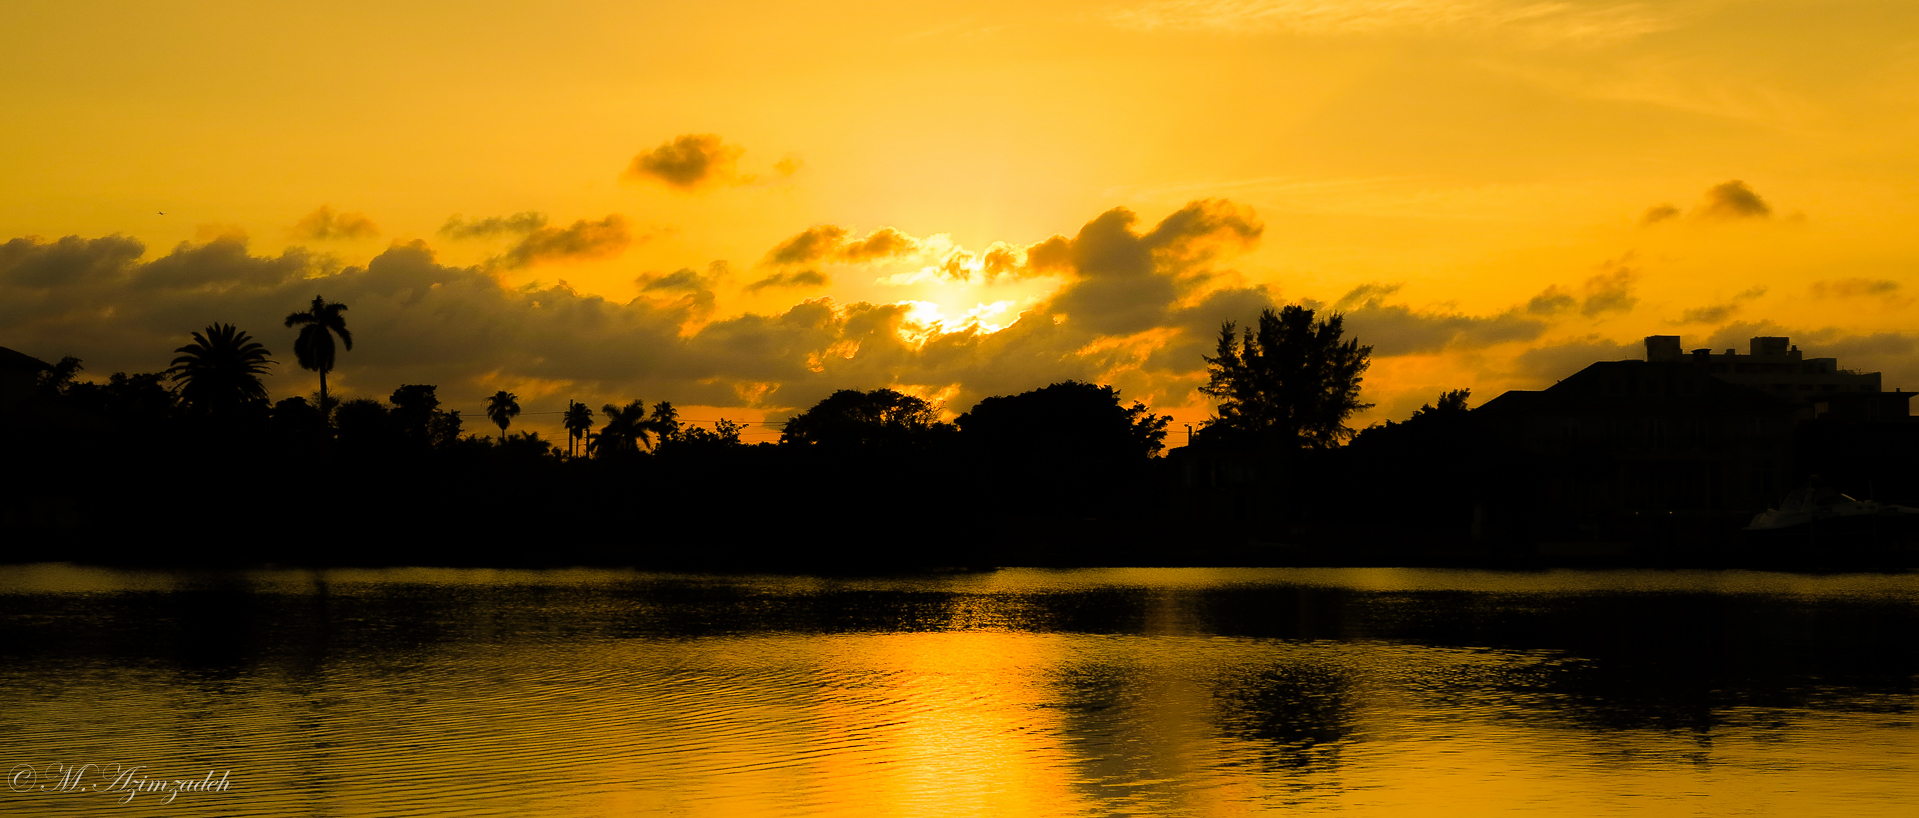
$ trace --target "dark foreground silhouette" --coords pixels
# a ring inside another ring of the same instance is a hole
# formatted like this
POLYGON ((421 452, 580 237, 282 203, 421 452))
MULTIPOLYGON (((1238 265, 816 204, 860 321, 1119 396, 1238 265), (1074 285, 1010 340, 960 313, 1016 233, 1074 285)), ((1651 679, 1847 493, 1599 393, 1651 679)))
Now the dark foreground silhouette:
POLYGON ((1761 541, 1741 534, 1742 515, 1617 515, 1603 538, 1585 536, 1575 521, 1525 515, 1541 494, 1524 453, 1503 452, 1456 392, 1403 421, 1365 430, 1350 445, 1325 449, 1269 448, 1198 438, 1193 445, 1155 457, 1166 421, 1121 405, 1111 388, 1071 382, 983 402, 953 424, 937 423, 899 394, 844 392, 822 402, 785 444, 742 445, 735 428, 673 427, 671 406, 611 408, 606 437, 594 436, 595 457, 575 456, 536 435, 466 436, 457 415, 439 410, 432 386, 404 385, 388 401, 354 400, 336 406, 330 423, 302 398, 214 415, 182 411, 157 376, 116 376, 104 384, 74 384, 10 412, 9 427, 39 429, 0 441, 8 466, 4 560, 166 564, 487 565, 627 565, 700 570, 875 571, 1014 565, 1467 565, 1524 567, 1607 564, 1840 568, 1907 567, 1913 553, 1896 534, 1761 541))
MULTIPOLYGON (((669 402, 568 406, 565 445, 511 429, 518 397, 500 390, 485 410, 499 437, 467 433, 461 413, 442 410, 433 385, 402 384, 385 400, 290 397, 270 404, 259 380, 273 354, 245 332, 221 323, 195 334, 168 371, 80 382, 77 358, 51 364, 0 348, 0 560, 177 564, 638 565, 675 568, 863 571, 1013 565, 1630 565, 1906 568, 1919 561, 1919 526, 1876 517, 1763 532, 1741 531, 1754 514, 1798 484, 1919 505, 1919 428, 1904 415, 1906 394, 1864 394, 1806 406, 1721 380, 1689 361, 1599 362, 1540 392, 1511 392, 1470 411, 1465 390, 1448 391, 1404 421, 1350 430, 1371 348, 1343 339, 1340 320, 1294 306, 1261 314, 1254 327, 1223 326, 1203 392, 1219 400, 1219 414, 1179 449, 1163 454, 1169 421, 1107 386, 1070 381, 982 401, 950 423, 926 400, 887 389, 837 392, 787 422, 779 444, 744 445, 738 424, 686 425, 669 402)), ((338 306, 316 298, 312 310, 290 316, 300 365, 324 374, 334 366, 333 336, 352 348, 338 306)))

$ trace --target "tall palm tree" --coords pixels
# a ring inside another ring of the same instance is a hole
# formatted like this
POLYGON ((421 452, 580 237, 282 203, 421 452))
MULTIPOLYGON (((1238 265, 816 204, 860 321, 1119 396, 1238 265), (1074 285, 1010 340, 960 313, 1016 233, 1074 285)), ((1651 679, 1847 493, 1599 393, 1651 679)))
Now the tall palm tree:
POLYGON ((670 402, 662 401, 654 405, 652 417, 648 422, 648 426, 657 436, 661 443, 675 439, 680 435, 681 427, 677 411, 670 402))
POLYGON ((197 410, 205 412, 219 412, 254 401, 265 402, 267 393, 259 378, 274 363, 268 350, 232 325, 217 323, 206 328, 206 333, 192 332, 194 343, 175 349, 179 356, 173 359, 166 373, 177 385, 177 391, 183 401, 197 410))
POLYGON ((594 413, 590 408, 583 404, 573 401, 569 401, 569 405, 563 417, 563 424, 569 434, 569 456, 577 455, 576 443, 580 440, 585 438, 591 430, 594 413))
POLYGON ((608 403, 602 409, 607 419, 607 423, 590 443, 589 448, 596 456, 604 458, 638 454, 640 445, 649 441, 650 425, 646 417, 646 407, 643 401, 633 401, 620 408, 608 403))
POLYGON ((334 335, 338 336, 345 349, 350 351, 353 345, 351 332, 345 327, 342 313, 348 309, 345 304, 325 302, 323 298, 316 295, 309 310, 290 314, 285 320, 285 327, 301 326, 295 345, 296 358, 302 368, 318 372, 320 377, 320 405, 323 412, 328 408, 326 375, 335 365, 334 335))
POLYGON ((501 389, 488 399, 488 404, 485 411, 489 419, 499 426, 502 432, 502 445, 506 444, 506 431, 513 417, 521 413, 521 409, 516 400, 516 396, 501 389))

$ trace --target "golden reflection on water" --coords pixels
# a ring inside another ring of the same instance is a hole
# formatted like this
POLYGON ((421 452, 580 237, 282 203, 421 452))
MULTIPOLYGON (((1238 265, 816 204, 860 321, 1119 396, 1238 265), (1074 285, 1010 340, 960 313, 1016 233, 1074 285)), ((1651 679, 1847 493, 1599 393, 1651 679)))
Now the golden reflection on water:
MULTIPOLYGON (((261 571, 232 576, 41 567, 0 570, 1 630, 25 639, 52 627, 61 640, 34 642, 0 670, 0 746, 15 762, 142 762, 183 776, 230 766, 238 789, 165 806, 150 798, 122 806, 98 796, 0 793, 0 815, 428 815, 969 816, 1335 814, 1370 815, 1903 815, 1919 798, 1919 743, 1911 684, 1891 693, 1837 685, 1806 692, 1737 675, 1672 685, 1617 707, 1619 666, 1554 645, 1601 645, 1496 618, 1602 593, 1649 594, 1760 595, 1750 612, 1812 596, 1812 614, 1876 599, 1873 615, 1910 623, 1911 578, 1612 572, 1511 575, 1435 571, 1030 571, 904 579, 673 578, 627 572, 261 571), (1436 598, 1445 616, 1486 622, 1426 622, 1406 606, 1436 598), (193 640, 225 626, 245 644, 209 647, 193 640), (1443 642, 1475 632, 1536 647, 1443 642), (1687 701, 1713 685, 1751 688, 1737 697, 1687 701)), ((1735 614, 1719 627, 1755 640, 1735 614)))

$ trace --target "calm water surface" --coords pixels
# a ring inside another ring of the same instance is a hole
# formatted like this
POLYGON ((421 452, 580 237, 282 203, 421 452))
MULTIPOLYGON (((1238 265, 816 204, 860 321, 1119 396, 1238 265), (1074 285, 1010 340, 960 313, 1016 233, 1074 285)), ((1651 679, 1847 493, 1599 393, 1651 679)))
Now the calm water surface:
POLYGON ((1424 570, 1037 570, 889 579, 661 575, 626 571, 281 570, 223 573, 109 570, 39 564, 0 568, 0 759, 13 774, 0 799, 2 815, 351 816, 970 816, 1336 814, 1365 815, 1910 815, 1919 800, 1919 579, 1909 576, 1620 571, 1528 574, 1424 570), (115 765, 150 784, 225 775, 224 792, 112 788, 115 765), (79 787, 60 787, 60 770, 87 766, 79 787))

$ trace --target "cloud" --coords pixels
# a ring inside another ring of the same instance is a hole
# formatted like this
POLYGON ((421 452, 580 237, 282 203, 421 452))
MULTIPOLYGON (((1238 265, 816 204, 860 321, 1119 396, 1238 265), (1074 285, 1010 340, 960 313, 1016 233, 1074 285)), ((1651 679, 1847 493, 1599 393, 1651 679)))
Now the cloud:
POLYGON ((532 230, 497 260, 502 267, 515 268, 556 261, 592 260, 617 256, 635 241, 624 218, 616 213, 597 221, 580 220, 565 228, 543 227, 532 230))
MULTIPOLYGON (((719 136, 711 133, 681 135, 634 157, 624 174, 630 178, 653 179, 678 190, 691 191, 708 185, 732 183, 739 180, 736 168, 738 158, 745 152, 741 147, 725 145, 719 136)), ((796 170, 798 165, 789 166, 796 170)))
POLYGON ((1349 335, 1374 347, 1376 357, 1436 353, 1448 348, 1475 349, 1502 343, 1535 340, 1549 328, 1549 322, 1518 308, 1488 316, 1478 316, 1439 310, 1417 310, 1406 304, 1387 304, 1385 299, 1400 289, 1400 285, 1372 283, 1357 286, 1337 300, 1333 310, 1342 314, 1349 335))
POLYGON ((1761 297, 1768 291, 1765 286, 1755 286, 1733 296, 1731 300, 1717 304, 1685 310, 1676 324, 1699 323, 1716 324, 1729 319, 1743 308, 1745 302, 1761 297))
MULTIPOLYGON (((723 264, 638 277, 638 296, 620 304, 566 285, 510 287, 495 274, 498 267, 610 255, 634 241, 620 216, 531 229, 503 257, 475 267, 442 266, 422 240, 395 244, 363 266, 335 268, 298 247, 276 256, 252 255, 240 235, 181 246, 147 262, 141 243, 121 237, 14 240, 0 245, 0 337, 31 355, 80 355, 91 372, 157 371, 189 332, 217 321, 237 324, 283 355, 293 340, 280 320, 318 295, 351 305, 356 348, 329 377, 342 394, 381 396, 400 383, 436 383, 450 407, 471 409, 502 384, 538 382, 590 403, 641 398, 688 404, 802 409, 837 389, 891 386, 942 395, 962 410, 989 394, 1011 394, 1073 377, 1115 383, 1134 399, 1185 404, 1220 320, 1251 320, 1272 298, 1262 287, 1200 292, 1216 260, 1255 243, 1261 229, 1251 212, 1225 202, 1195 202, 1146 229, 1126 210, 1108 211, 1056 244, 1065 249, 1062 291, 1041 303, 995 302, 944 317, 933 304, 806 300, 774 313, 712 318, 714 290, 731 275, 723 264)), ((914 247, 952 260, 962 249, 883 228, 861 235, 818 229, 821 250, 795 252, 835 260, 880 258, 914 247)), ((997 243, 967 258, 964 268, 1008 274, 1023 267, 1027 248, 997 243)), ((745 286, 756 291, 823 285, 827 275, 814 268, 777 269, 745 286)), ((282 365, 267 384, 276 397, 312 389, 312 374, 282 365)), ((461 217, 448 234, 495 229, 461 217)))
POLYGON ((838 256, 847 261, 855 263, 889 258, 912 253, 918 249, 919 243, 911 237, 891 227, 883 227, 874 231, 864 238, 844 245, 838 250, 838 256))
POLYGON ((849 238, 849 230, 836 225, 823 224, 812 226, 775 246, 766 256, 766 262, 775 265, 800 265, 825 262, 866 263, 909 255, 921 249, 920 241, 892 227, 880 227, 862 238, 849 238))
POLYGON ((1530 313, 1536 315, 1552 315, 1571 310, 1578 304, 1578 300, 1557 285, 1552 285, 1528 301, 1525 309, 1530 313))
POLYGON ((1144 234, 1134 231, 1138 216, 1126 208, 1113 208, 1090 221, 1071 239, 1055 236, 1028 249, 1028 266, 1038 271, 1055 271, 1070 274, 1070 281, 1049 301, 1049 311, 1101 335, 1128 335, 1162 324, 1170 308, 1205 278, 1204 266, 1221 254, 1249 249, 1257 244, 1264 226, 1250 210, 1222 199, 1195 201, 1167 216, 1144 234))
POLYGON ((828 277, 818 271, 809 269, 796 272, 779 272, 748 284, 745 288, 748 293, 770 288, 816 287, 830 284, 828 277))
POLYGON ((1772 208, 1742 180, 1731 180, 1710 188, 1691 214, 1697 219, 1716 220, 1764 219, 1772 215, 1772 208))
POLYGON ((1682 213, 1677 207, 1669 203, 1665 203, 1648 208, 1642 216, 1640 222, 1642 226, 1648 226, 1677 218, 1682 213))
POLYGON ((1898 282, 1890 280, 1853 277, 1840 279, 1818 281, 1809 286, 1811 294, 1817 298, 1893 297, 1901 286, 1898 282))
POLYGON ((323 205, 304 217, 290 229, 295 238, 310 240, 346 240, 377 236, 380 232, 377 226, 364 214, 351 212, 336 212, 331 206, 323 205))
POLYGON ((829 257, 836 253, 847 232, 844 228, 834 225, 826 224, 810 227, 776 246, 766 255, 766 262, 778 265, 812 263, 829 257))
POLYGON ((527 211, 507 216, 499 216, 476 219, 464 219, 459 213, 449 217, 446 223, 440 228, 439 233, 454 239, 487 238, 502 235, 522 235, 532 233, 546 226, 548 220, 545 214, 534 211, 527 211))
POLYGON ((1577 339, 1529 349, 1519 354, 1513 363, 1516 375, 1543 385, 1570 376, 1595 362, 1644 359, 1643 341, 1631 343, 1618 343, 1593 334, 1577 339))
MULTIPOLYGON (((589 405, 642 398, 694 405, 803 409, 837 389, 912 388, 963 409, 987 395, 1017 393, 1071 377, 1115 384, 1130 398, 1166 406, 1191 404, 1223 321, 1246 325, 1281 300, 1268 286, 1220 286, 1234 276, 1218 267, 1259 242, 1264 228, 1254 212, 1228 201, 1195 201, 1149 225, 1123 207, 1097 214, 1074 232, 1028 246, 996 244, 974 254, 937 237, 814 228, 815 247, 793 255, 833 261, 846 252, 891 252, 912 239, 921 254, 973 276, 1045 274, 1061 279, 1053 295, 1034 301, 944 305, 808 299, 763 313, 714 316, 715 292, 735 283, 724 263, 638 276, 635 295, 623 302, 577 291, 567 284, 510 286, 497 274, 500 266, 614 253, 631 240, 620 217, 537 228, 515 241, 515 256, 472 267, 443 266, 424 241, 395 244, 363 266, 335 268, 299 247, 277 255, 253 255, 239 236, 181 245, 149 261, 140 242, 124 238, 17 239, 0 245, 0 335, 10 347, 50 360, 78 354, 92 373, 161 370, 188 333, 215 321, 235 323, 284 356, 293 339, 280 320, 318 295, 349 304, 357 345, 328 380, 345 394, 382 396, 401 383, 436 383, 450 407, 476 410, 483 396, 516 383, 539 383, 589 405)), ((1488 316, 1396 303, 1393 283, 1362 284, 1337 299, 1349 333, 1382 358, 1532 341, 1585 302, 1618 296, 1617 270, 1605 270, 1592 281, 1559 294, 1572 302, 1538 313, 1524 303, 1488 316)), ((828 274, 814 267, 784 265, 759 272, 741 289, 764 293, 825 285, 828 274)), ((313 389, 312 374, 282 365, 267 384, 277 397, 313 389)))
POLYGON ((1369 304, 1377 305, 1382 299, 1395 293, 1404 287, 1402 283, 1387 284, 1375 282, 1354 287, 1334 303, 1335 311, 1343 311, 1359 306, 1369 304))
POLYGON ((636 279, 635 283, 642 291, 675 290, 695 291, 712 289, 730 274, 730 268, 725 261, 714 261, 709 266, 707 272, 702 273, 691 268, 682 268, 669 274, 645 274, 636 279))
MULTIPOLYGON (((1771 218, 1773 214, 1772 207, 1746 183, 1740 180, 1730 180, 1709 188, 1695 206, 1685 216, 1693 222, 1723 222, 1771 218)), ((1668 202, 1648 208, 1640 217, 1640 226, 1647 227, 1676 220, 1682 215, 1680 209, 1668 202)), ((1788 217, 1787 221, 1803 221, 1804 214, 1795 213, 1788 217)))
POLYGON ((1583 298, 1580 304, 1580 314, 1590 318, 1609 312, 1629 312, 1637 303, 1637 299, 1632 293, 1638 277, 1638 270, 1630 265, 1631 255, 1601 264, 1604 271, 1587 279, 1582 286, 1583 298))
POLYGON ((1281 33, 1310 36, 1346 36, 1396 34, 1431 34, 1468 31, 1508 34, 1536 44, 1608 43, 1673 28, 1678 21, 1655 6, 1637 2, 1541 2, 1537 0, 1158 0, 1109 12, 1108 20, 1116 25, 1134 29, 1210 32, 1237 34, 1281 33))

